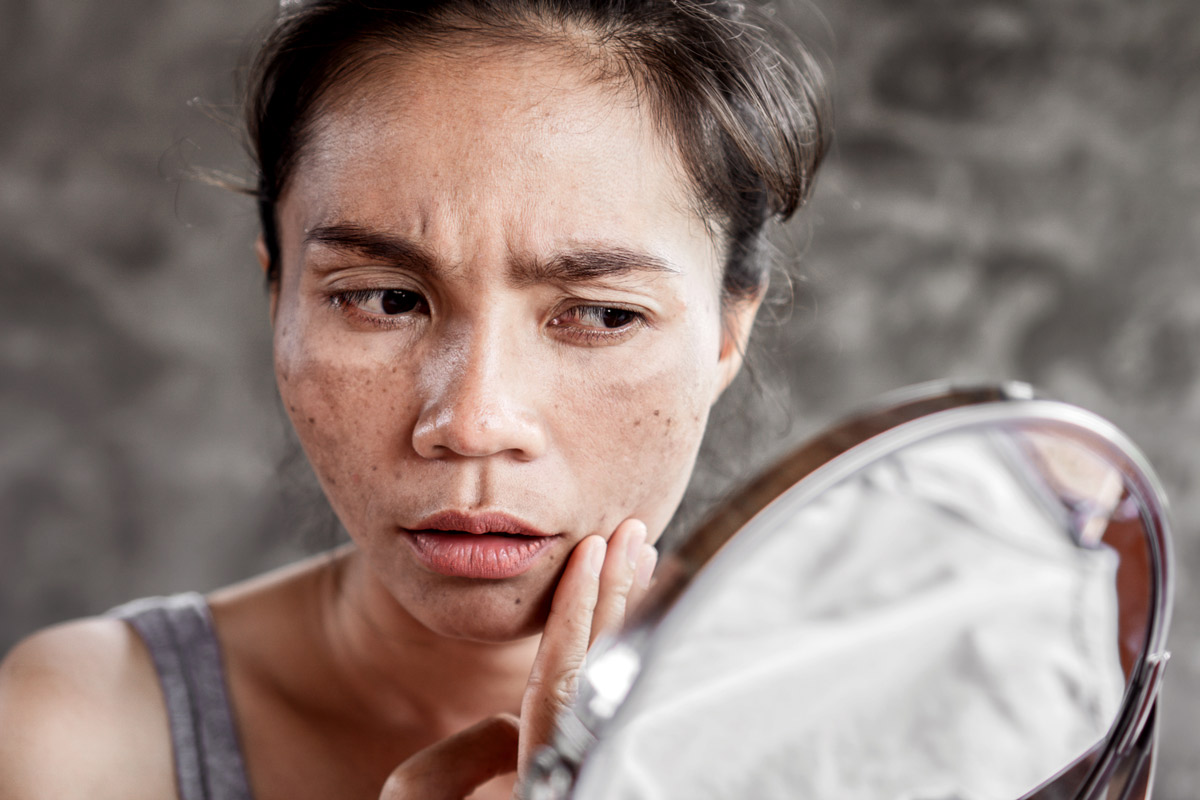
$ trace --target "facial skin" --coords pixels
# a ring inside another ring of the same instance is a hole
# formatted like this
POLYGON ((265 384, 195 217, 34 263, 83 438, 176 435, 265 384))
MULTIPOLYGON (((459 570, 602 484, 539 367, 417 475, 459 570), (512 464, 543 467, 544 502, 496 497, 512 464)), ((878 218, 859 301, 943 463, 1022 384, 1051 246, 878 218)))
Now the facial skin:
POLYGON ((505 641, 537 633, 570 549, 588 534, 608 535, 630 516, 646 522, 651 542, 663 531, 686 487, 711 405, 736 372, 757 304, 720 306, 719 245, 694 212, 678 157, 628 91, 596 84, 558 52, 477 47, 389 58, 372 76, 326 108, 279 205, 281 278, 272 298, 276 373, 282 399, 325 492, 368 565, 367 574, 411 616, 435 633, 480 641, 505 641), (447 577, 423 565, 402 530, 445 511, 508 514, 555 537, 525 573, 501 580, 447 577))

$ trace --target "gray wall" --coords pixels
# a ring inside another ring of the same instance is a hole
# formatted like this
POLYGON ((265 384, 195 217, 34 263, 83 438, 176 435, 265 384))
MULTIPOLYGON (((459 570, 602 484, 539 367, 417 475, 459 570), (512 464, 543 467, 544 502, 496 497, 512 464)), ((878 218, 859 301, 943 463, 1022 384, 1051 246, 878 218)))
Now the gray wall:
MULTIPOLYGON (((837 75, 838 141, 810 210, 781 239, 798 261, 793 311, 776 310, 759 336, 756 375, 722 412, 723 430, 739 432, 755 419, 751 450, 728 462, 763 458, 771 441, 802 436, 880 391, 935 378, 1021 378, 1111 418, 1148 452, 1173 496, 1180 570, 1158 798, 1193 798, 1200 776, 1189 722, 1200 717, 1200 603, 1192 577, 1200 565, 1200 459, 1200 36, 1200 5, 1191 0, 1007 0, 830 0, 820 11, 784 11, 824 47, 837 75)), ((288 560, 332 534, 306 493, 272 391, 264 296, 251 252, 254 208, 242 198, 185 177, 194 168, 245 171, 235 138, 220 121, 232 115, 233 73, 245 35, 271 11, 269 1, 5 0, 0 3, 0 474, 0 650, 39 625, 101 610, 131 596, 213 587, 288 560)), ((711 487, 741 470, 718 461, 706 470, 711 487)), ((719 438, 707 449, 710 455, 733 448, 719 438)))

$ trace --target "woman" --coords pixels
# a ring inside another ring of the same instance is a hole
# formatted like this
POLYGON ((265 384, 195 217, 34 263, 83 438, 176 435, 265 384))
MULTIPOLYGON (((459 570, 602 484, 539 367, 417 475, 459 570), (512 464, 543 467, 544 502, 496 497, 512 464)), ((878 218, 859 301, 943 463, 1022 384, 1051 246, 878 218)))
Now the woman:
POLYGON ((104 618, 73 623, 34 635, 8 655, 0 675, 0 797, 247 798, 506 797, 533 750, 545 741, 591 638, 616 625, 650 580, 657 540, 686 488, 711 405, 733 378, 767 284, 761 236, 768 218, 787 218, 806 198, 828 137, 817 73, 782 62, 735 3, 472 0, 394 4, 332 1, 289 4, 262 47, 250 83, 246 122, 259 169, 260 261, 267 278, 278 388, 302 445, 354 546, 213 594, 141 601, 104 618))

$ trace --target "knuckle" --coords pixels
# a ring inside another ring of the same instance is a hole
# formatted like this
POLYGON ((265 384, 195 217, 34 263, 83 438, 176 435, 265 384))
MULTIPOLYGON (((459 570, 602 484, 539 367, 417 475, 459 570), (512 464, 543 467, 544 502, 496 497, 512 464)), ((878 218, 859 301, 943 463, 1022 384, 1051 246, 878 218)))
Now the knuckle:
POLYGON ((543 702, 555 708, 561 708, 570 704, 574 697, 580 670, 579 666, 563 667, 548 675, 540 671, 531 674, 527 684, 527 691, 531 692, 540 696, 543 702))

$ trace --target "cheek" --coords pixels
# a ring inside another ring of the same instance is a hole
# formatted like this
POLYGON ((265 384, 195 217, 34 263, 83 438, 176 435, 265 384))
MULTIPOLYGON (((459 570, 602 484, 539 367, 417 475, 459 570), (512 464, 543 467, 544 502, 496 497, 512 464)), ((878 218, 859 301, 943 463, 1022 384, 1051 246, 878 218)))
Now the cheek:
POLYGON ((621 377, 595 383, 599 390, 584 406, 579 416, 591 418, 590 424, 580 420, 573 430, 588 430, 589 436, 572 444, 588 465, 587 494, 612 512, 599 524, 605 532, 611 531, 623 518, 634 515, 645 522, 654 538, 666 527, 686 489, 707 421, 711 400, 715 394, 718 342, 710 342, 704 337, 691 337, 686 343, 672 342, 653 357, 638 359, 642 367, 616 371, 621 377))
POLYGON ((416 413, 407 406, 412 399, 399 389, 395 365, 382 364, 365 353, 356 353, 354 348, 289 334, 285 326, 276 337, 275 366, 280 395, 303 448, 334 509, 352 531, 359 516, 367 511, 372 480, 392 461, 403 442, 396 436, 397 424, 416 413))

